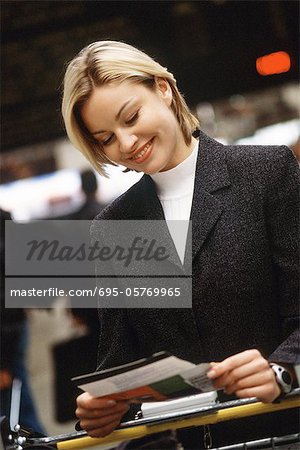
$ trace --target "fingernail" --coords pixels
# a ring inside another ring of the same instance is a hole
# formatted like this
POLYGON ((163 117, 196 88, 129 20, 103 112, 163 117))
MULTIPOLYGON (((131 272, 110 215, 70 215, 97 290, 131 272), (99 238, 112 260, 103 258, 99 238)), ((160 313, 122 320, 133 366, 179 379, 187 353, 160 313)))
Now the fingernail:
POLYGON ((207 372, 207 377, 210 378, 214 378, 216 376, 216 372, 213 370, 209 370, 211 371, 207 372))
POLYGON ((114 400, 108 400, 107 402, 107 406, 114 406, 118 403, 114 400))

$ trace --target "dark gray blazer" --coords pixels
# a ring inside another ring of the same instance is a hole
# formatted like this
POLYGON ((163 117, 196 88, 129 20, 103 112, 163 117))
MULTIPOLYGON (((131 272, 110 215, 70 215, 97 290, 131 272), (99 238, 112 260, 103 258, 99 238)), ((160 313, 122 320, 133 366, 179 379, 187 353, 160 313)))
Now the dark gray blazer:
MULTIPOLYGON (((193 362, 216 361, 250 348, 258 348, 264 356, 274 361, 294 363, 300 361, 298 320, 299 310, 299 199, 300 171, 292 153, 286 146, 239 146, 223 145, 200 132, 200 138, 191 216, 193 235, 193 309, 113 309, 99 310, 101 329, 98 363, 101 370, 164 350, 193 362)), ((151 178, 145 174, 141 180, 101 212, 97 220, 163 219, 164 215, 151 178)), ((99 223, 96 219, 92 228, 92 235, 97 238, 99 223)))
MULTIPOLYGON (((102 325, 99 354, 99 367, 106 368, 162 350, 167 350, 179 356, 195 362, 218 360, 249 348, 259 348, 265 356, 277 361, 293 363, 300 360, 297 327, 297 317, 299 313, 299 185, 300 175, 297 163, 291 151, 287 147, 261 146, 225 146, 201 133, 192 207, 193 251, 193 309, 169 310, 162 309, 100 310, 102 325)), ((105 209, 97 216, 97 220, 163 219, 164 215, 151 178, 145 175, 140 181, 105 209)), ((92 227, 94 237, 97 237, 98 224, 92 227)))

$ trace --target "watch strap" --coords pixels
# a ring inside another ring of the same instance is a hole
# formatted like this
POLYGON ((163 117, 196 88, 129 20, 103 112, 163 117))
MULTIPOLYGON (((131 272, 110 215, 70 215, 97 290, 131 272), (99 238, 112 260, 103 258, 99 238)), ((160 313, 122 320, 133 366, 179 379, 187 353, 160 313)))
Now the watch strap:
POLYGON ((281 390, 281 392, 279 396, 273 401, 273 403, 277 403, 281 401, 292 389, 292 378, 288 371, 282 366, 279 365, 274 363, 270 363, 270 367, 273 371, 275 375, 276 381, 279 386, 281 390))

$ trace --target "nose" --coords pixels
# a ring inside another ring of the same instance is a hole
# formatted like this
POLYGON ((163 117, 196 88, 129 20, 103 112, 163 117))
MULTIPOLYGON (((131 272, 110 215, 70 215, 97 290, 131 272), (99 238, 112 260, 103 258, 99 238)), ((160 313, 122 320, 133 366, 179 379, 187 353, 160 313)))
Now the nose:
POLYGON ((135 150, 135 143, 136 145, 138 139, 137 136, 131 133, 126 131, 122 131, 119 135, 120 151, 123 153, 129 154, 135 150))

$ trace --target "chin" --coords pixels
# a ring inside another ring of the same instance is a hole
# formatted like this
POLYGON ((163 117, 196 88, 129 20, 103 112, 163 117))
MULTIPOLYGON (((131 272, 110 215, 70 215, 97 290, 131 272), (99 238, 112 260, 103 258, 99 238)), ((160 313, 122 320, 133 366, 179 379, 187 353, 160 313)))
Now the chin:
POLYGON ((162 162, 157 162, 157 163, 150 166, 145 169, 145 173, 149 174, 149 175, 157 173, 166 171, 170 169, 171 168, 167 167, 167 162, 165 161, 160 161, 162 162))
POLYGON ((154 167, 155 168, 148 167, 150 168, 146 168, 143 172, 148 175, 152 175, 162 171, 164 170, 162 166, 162 168, 154 167))
POLYGON ((165 168, 167 164, 167 162, 163 160, 157 160, 155 161, 148 161, 147 164, 146 163, 144 167, 135 167, 134 169, 132 168, 131 170, 135 170, 139 172, 143 172, 145 174, 150 175, 167 170, 165 168))

